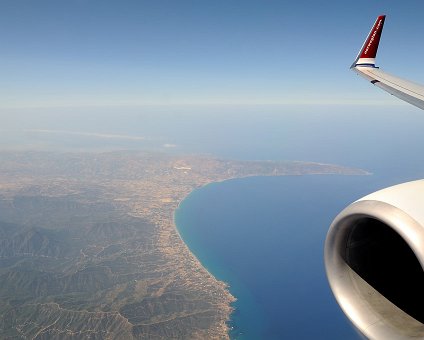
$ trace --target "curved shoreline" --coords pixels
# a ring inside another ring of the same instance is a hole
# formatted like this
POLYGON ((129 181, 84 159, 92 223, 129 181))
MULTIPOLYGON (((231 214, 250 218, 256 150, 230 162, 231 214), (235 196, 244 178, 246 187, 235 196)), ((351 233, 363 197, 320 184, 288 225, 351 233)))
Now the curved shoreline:
POLYGON ((184 239, 181 233, 176 220, 177 220, 176 216, 178 212, 181 208, 181 204, 188 199, 191 195, 199 190, 215 184, 227 181, 232 179, 223 179, 225 180, 213 181, 211 182, 196 188, 188 193, 185 197, 180 200, 179 201, 176 208, 174 209, 173 214, 172 222, 176 232, 179 238, 192 258, 193 258, 198 268, 207 273, 210 280, 213 280, 213 283, 223 287, 227 295, 227 304, 228 308, 226 311, 226 318, 222 326, 222 331, 225 332, 227 339, 230 339, 230 335, 231 328, 228 324, 231 320, 231 314, 235 311, 235 307, 231 305, 238 300, 236 297, 232 295, 229 288, 230 286, 228 282, 221 280, 214 276, 207 268, 197 257, 190 248, 188 244, 184 239))
MULTIPOLYGON (((237 308, 232 305, 239 299, 230 292, 230 283, 215 276, 201 261, 192 250, 189 245, 183 237, 179 226, 177 222, 177 214, 181 207, 182 203, 186 201, 190 196, 199 190, 207 188, 209 186, 234 180, 238 180, 255 177, 270 177, 269 175, 263 175, 259 174, 257 175, 252 175, 236 177, 226 178, 213 181, 210 182, 195 188, 180 200, 173 212, 173 225, 179 238, 182 242, 192 258, 195 260, 197 267, 208 274, 209 279, 213 280, 214 284, 222 285, 229 297, 227 315, 224 328, 221 330, 225 330, 228 339, 230 339, 230 333, 232 328, 229 324, 232 320, 231 316, 237 308)), ((317 174, 308 174, 317 176, 328 175, 334 175, 336 174, 319 173, 317 174)), ((295 176, 299 176, 298 174, 284 174, 277 177, 295 176)), ((371 175, 371 173, 363 171, 365 172, 360 175, 371 175)), ((301 174, 300 176, 305 176, 306 174, 301 174)), ((274 174, 272 177, 276 177, 274 174)))

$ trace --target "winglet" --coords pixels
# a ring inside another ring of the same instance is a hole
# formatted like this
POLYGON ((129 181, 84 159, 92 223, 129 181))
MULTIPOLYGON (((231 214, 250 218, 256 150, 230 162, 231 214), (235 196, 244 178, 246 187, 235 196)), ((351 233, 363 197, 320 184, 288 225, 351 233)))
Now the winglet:
POLYGON ((367 67, 375 67, 375 60, 385 20, 386 15, 380 15, 377 19, 372 28, 355 60, 351 66, 353 68, 358 66, 367 67))

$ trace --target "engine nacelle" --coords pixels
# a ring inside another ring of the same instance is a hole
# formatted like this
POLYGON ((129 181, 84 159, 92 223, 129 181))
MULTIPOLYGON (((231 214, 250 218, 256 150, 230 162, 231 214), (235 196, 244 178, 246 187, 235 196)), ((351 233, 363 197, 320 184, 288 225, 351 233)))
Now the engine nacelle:
POLYGON ((362 334, 371 339, 393 339, 424 338, 424 179, 394 186, 373 193, 351 204, 337 216, 330 227, 325 244, 325 265, 330 286, 339 304, 345 313, 362 334))

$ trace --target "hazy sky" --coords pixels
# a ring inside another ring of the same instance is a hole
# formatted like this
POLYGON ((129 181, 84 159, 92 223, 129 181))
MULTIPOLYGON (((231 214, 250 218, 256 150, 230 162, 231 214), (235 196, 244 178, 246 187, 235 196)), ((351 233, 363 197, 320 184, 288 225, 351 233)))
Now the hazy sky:
POLYGON ((181 104, 302 104, 335 103, 342 104, 378 102, 395 105, 399 102, 381 91, 372 89, 348 69, 377 15, 388 14, 378 60, 386 71, 424 83, 424 46, 421 41, 424 31, 424 4, 422 0, 400 1, 396 0, 322 1, 299 0, 293 1, 172 0, 168 1, 119 0, 114 1, 96 0, 0 0, 0 108, 23 107, 106 105, 181 104))

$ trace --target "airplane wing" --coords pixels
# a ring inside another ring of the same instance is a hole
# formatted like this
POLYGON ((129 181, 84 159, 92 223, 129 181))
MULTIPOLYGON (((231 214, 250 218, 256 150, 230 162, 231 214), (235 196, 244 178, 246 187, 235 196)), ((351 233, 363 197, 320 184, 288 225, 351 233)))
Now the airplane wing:
MULTIPOLYGON (((331 225, 326 238, 324 256, 327 275, 332 291, 342 309, 355 326, 366 339, 424 339, 424 311, 423 307, 424 295, 424 179, 400 184, 392 187, 386 188, 358 200, 350 205, 337 216, 331 225)), ((375 59, 385 18, 385 16, 379 16, 351 68, 373 84, 409 103, 424 110, 424 87, 385 73, 375 66, 375 59)))
POLYGON ((424 109, 424 86, 409 81, 389 74, 375 66, 375 60, 385 20, 385 15, 381 15, 377 19, 362 47, 351 67, 355 72, 369 81, 376 86, 405 101, 422 109, 424 109))

